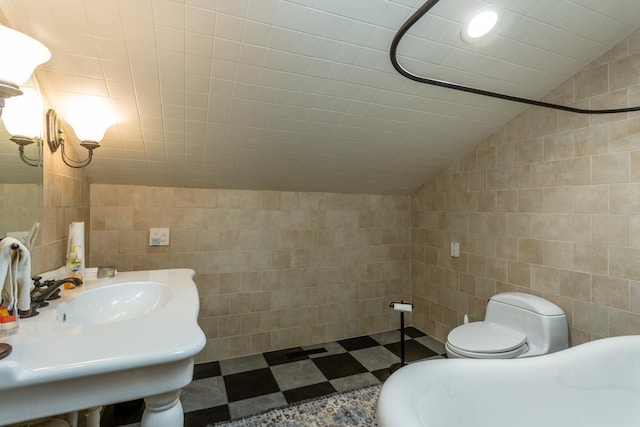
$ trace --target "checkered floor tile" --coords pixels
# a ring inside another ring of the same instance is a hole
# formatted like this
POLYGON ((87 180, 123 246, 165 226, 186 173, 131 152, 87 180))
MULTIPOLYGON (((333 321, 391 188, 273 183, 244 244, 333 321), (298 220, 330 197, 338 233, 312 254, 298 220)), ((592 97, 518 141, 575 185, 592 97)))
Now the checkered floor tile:
MULTIPOLYGON (((383 382, 390 375, 389 366, 400 362, 400 335, 397 330, 312 346, 299 347, 233 359, 195 365, 193 381, 182 391, 181 400, 185 413, 185 427, 200 427, 218 421, 228 420, 261 412, 273 408, 329 394, 338 391, 343 391, 383 382)), ((405 360, 410 363, 419 360, 444 357, 445 349, 441 343, 414 328, 405 328, 405 360)), ((138 425, 143 408, 142 401, 121 404, 110 407, 103 426, 133 427, 138 425)))

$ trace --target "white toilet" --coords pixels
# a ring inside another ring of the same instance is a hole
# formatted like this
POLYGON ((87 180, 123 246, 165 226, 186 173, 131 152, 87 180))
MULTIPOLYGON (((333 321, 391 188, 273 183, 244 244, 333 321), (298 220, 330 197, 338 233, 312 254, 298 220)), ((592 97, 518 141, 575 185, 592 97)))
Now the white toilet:
POLYGON ((565 313, 560 307, 543 298, 528 294, 516 292, 505 292, 493 296, 489 300, 484 321, 472 322, 457 327, 449 333, 445 347, 448 358, 501 359, 538 356, 568 348, 568 327, 565 313))

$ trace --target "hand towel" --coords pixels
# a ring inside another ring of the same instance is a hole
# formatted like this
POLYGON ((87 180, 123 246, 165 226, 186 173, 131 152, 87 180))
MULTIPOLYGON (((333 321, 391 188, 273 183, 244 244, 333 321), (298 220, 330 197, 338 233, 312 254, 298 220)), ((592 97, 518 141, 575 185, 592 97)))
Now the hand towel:
POLYGON ((12 303, 15 301, 13 285, 10 275, 11 269, 11 243, 12 245, 11 238, 3 238, 0 242, 0 282, 2 285, 1 301, 2 305, 8 308, 13 308, 12 303))
POLYGON ((30 291, 33 284, 31 277, 31 264, 29 251, 21 242, 13 238, 3 238, 0 242, 0 278, 4 285, 2 291, 2 304, 11 309, 17 306, 18 309, 25 311, 30 309, 30 291), (12 250, 12 246, 18 248, 12 250))

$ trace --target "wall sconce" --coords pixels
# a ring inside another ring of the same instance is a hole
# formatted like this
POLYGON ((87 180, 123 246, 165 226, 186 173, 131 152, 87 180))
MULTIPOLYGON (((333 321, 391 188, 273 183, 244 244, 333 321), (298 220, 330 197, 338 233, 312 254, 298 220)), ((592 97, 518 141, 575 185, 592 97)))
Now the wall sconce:
POLYGON ((51 56, 50 51, 42 44, 36 40, 22 33, 2 25, 0 26, 0 117, 2 114, 2 110, 5 105, 5 99, 21 95, 20 85, 24 84, 29 78, 37 66, 49 60, 51 56))
POLYGON ((36 167, 42 165, 42 158, 41 151, 43 118, 42 120, 43 104, 42 97, 35 87, 22 87, 23 95, 7 99, 2 120, 7 130, 11 136, 10 140, 16 143, 19 147, 19 155, 22 161, 28 165, 36 167), (32 158, 26 155, 24 151, 25 147, 33 143, 37 143, 37 158, 32 158))
POLYGON ((115 121, 112 112, 102 103, 98 99, 86 98, 73 101, 73 108, 69 108, 65 117, 66 122, 73 128, 74 132, 80 141, 80 146, 88 150, 88 155, 86 159, 81 161, 72 159, 66 154, 65 147, 65 141, 56 112, 51 109, 46 113, 47 141, 52 152, 56 152, 60 146, 62 160, 68 166, 74 168, 81 168, 85 167, 91 163, 94 150, 100 147, 100 142, 103 138, 106 131, 115 121))

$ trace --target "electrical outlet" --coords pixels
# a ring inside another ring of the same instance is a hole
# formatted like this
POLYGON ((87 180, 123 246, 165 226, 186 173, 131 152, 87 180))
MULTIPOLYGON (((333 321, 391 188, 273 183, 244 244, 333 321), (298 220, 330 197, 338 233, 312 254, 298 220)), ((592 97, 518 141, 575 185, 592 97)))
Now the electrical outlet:
POLYGON ((169 237, 170 235, 169 228, 151 228, 149 235, 149 246, 168 246, 170 241, 169 237))
POLYGON ((456 257, 456 258, 460 256, 460 243, 458 242, 451 242, 451 257, 456 257))

